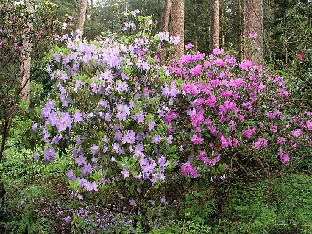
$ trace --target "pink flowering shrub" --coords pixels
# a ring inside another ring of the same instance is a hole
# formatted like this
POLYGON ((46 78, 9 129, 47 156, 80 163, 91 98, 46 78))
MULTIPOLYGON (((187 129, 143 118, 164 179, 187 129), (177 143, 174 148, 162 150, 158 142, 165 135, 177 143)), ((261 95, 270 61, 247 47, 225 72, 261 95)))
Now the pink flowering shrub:
POLYGON ((278 159, 283 164, 287 164, 296 157, 295 151, 299 145, 311 147, 311 113, 301 113, 296 116, 290 116, 288 110, 291 103, 290 94, 282 77, 273 75, 261 66, 253 66, 252 61, 246 60, 238 63, 234 57, 224 53, 224 49, 215 49, 212 54, 208 56, 198 53, 184 55, 177 64, 168 68, 175 79, 167 84, 168 88, 162 94, 170 97, 170 109, 166 116, 175 116, 167 119, 168 131, 173 135, 174 143, 181 148, 179 160, 184 163, 181 169, 181 173, 196 178, 202 175, 206 175, 216 171, 216 166, 221 173, 226 173, 240 164, 244 166, 246 159, 274 164, 278 159), (177 85, 181 91, 176 96, 170 96, 171 89, 176 89, 177 85))

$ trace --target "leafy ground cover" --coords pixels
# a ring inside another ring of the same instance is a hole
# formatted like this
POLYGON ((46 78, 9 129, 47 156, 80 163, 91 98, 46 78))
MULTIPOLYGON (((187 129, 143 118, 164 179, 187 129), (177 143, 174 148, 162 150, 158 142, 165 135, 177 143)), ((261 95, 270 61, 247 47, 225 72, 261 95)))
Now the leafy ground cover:
MULTIPOLYGON (((202 187, 199 183, 195 183, 179 197, 179 204, 171 204, 165 208, 167 216, 159 217, 159 222, 150 233, 311 233, 312 229, 312 177, 308 174, 293 172, 276 176, 262 181, 232 184, 225 184, 224 190, 216 189, 211 186, 202 187), (172 221, 168 221, 168 217, 172 217, 172 221)), ((7 158, 1 165, 2 180, 7 192, 2 201, 1 212, 1 233, 99 233, 101 225, 112 225, 105 233, 145 233, 141 226, 134 226, 133 217, 118 213, 111 209, 103 208, 99 199, 92 195, 83 201, 73 201, 68 194, 69 189, 66 180, 66 171, 71 162, 64 160, 58 160, 54 165, 33 165, 31 152, 17 151, 16 145, 12 145, 6 152, 7 158), (68 217, 75 217, 69 222, 68 217)))

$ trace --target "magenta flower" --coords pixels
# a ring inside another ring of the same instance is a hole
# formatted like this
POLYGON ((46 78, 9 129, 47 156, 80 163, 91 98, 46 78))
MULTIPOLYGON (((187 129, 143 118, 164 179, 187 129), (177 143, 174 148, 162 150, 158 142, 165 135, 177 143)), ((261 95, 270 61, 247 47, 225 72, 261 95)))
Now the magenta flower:
POLYGON ((278 129, 277 131, 277 126, 276 125, 272 125, 271 127, 271 131, 274 133, 277 133, 278 129))
POLYGON ((197 160, 201 160, 204 161, 206 157, 205 158, 206 152, 205 151, 201 151, 200 153, 196 158, 197 160))
POLYGON ((297 58, 300 60, 301 60, 305 57, 301 54, 297 54, 297 58))
POLYGON ((224 49, 215 48, 214 50, 213 48, 213 54, 216 55, 222 55, 224 53, 224 49))
POLYGON ((257 37, 257 33, 250 33, 249 35, 249 39, 250 38, 256 39, 257 37))
POLYGON ((197 136, 199 135, 195 134, 194 134, 191 139, 191 141, 196 145, 200 145, 203 141, 205 139, 197 136))
POLYGON ((184 91, 186 95, 187 94, 191 94, 195 96, 199 93, 199 92, 196 86, 192 84, 184 84, 186 83, 182 84, 182 91, 184 91))
POLYGON ((298 138, 301 134, 301 129, 297 129, 291 132, 294 137, 298 138))
POLYGON ((194 76, 199 76, 202 72, 202 66, 203 65, 199 64, 194 67, 190 69, 190 74, 194 76))
POLYGON ((248 60, 244 60, 239 66, 242 70, 246 71, 249 70, 250 67, 252 67, 252 61, 248 60))
POLYGON ((264 138, 260 138, 254 143, 253 148, 257 150, 258 150, 262 148, 267 148, 268 144, 268 140, 264 138))
POLYGON ((194 169, 189 161, 187 162, 182 165, 180 170, 183 175, 188 175, 193 177, 194 178, 198 178, 199 176, 198 171, 197 173, 196 169, 194 169))
POLYGON ((215 157, 210 160, 209 159, 206 163, 206 165, 211 166, 215 166, 217 162, 218 163, 220 161, 221 157, 221 155, 219 155, 215 157))
POLYGON ((277 143, 280 144, 284 144, 286 142, 286 138, 282 137, 278 137, 277 139, 277 143))
POLYGON ((216 98, 214 95, 211 95, 210 97, 205 100, 205 103, 210 107, 215 107, 216 103, 217 103, 217 99, 216 98))
POLYGON ((288 164, 290 162, 290 158, 288 153, 284 153, 282 148, 279 149, 279 153, 278 155, 280 158, 283 164, 288 164))
POLYGON ((165 123, 169 123, 173 120, 177 119, 179 116, 176 112, 172 111, 171 111, 167 113, 166 112, 165 119, 165 123))
POLYGON ((231 146, 232 146, 232 139, 230 138, 226 138, 223 136, 221 136, 221 144, 222 148, 227 148, 231 146))
POLYGON ((252 128, 251 130, 248 126, 248 129, 243 132, 244 137, 248 138, 249 140, 253 134, 256 133, 256 128, 252 128))
POLYGON ((189 43, 186 45, 185 46, 185 50, 189 50, 189 49, 193 48, 193 44, 189 43))
POLYGON ((215 63, 217 67, 223 67, 227 64, 226 63, 223 59, 219 58, 215 60, 215 63))

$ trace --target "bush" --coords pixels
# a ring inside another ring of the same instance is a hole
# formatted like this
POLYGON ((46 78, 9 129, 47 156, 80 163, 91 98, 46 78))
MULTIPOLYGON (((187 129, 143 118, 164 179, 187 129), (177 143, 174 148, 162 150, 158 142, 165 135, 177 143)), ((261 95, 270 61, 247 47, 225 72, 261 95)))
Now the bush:
MULTIPOLYGON (((179 195, 184 194, 185 187, 178 188, 185 181, 199 180, 210 181, 217 185, 232 175, 233 178, 244 171, 261 172, 281 163, 287 164, 296 157, 294 153, 297 148, 312 144, 310 139, 312 128, 311 113, 301 113, 295 116, 289 116, 286 111, 290 102, 288 98, 290 94, 282 77, 269 74, 267 70, 247 60, 239 63, 230 55, 224 55, 224 50, 216 49, 210 57, 200 53, 188 54, 181 58, 177 65, 167 67, 159 65, 158 52, 164 46, 177 43, 178 39, 162 33, 152 37, 149 32, 152 23, 150 18, 136 17, 140 25, 136 25, 131 21, 125 25, 125 30, 134 30, 135 34, 120 38, 107 38, 89 43, 77 36, 63 35, 60 40, 66 42, 66 47, 56 47, 49 54, 50 65, 47 70, 54 81, 56 93, 46 103, 41 112, 42 119, 32 127, 42 140, 42 153, 35 155, 46 163, 52 162, 56 158, 68 157, 74 164, 67 174, 73 196, 80 200, 100 193, 95 200, 108 204, 113 204, 116 209, 132 215, 135 228, 142 227, 145 231, 157 225, 161 212, 165 212, 168 201, 164 195, 170 185, 175 184, 179 195)), ((135 16, 136 12, 129 14, 135 16)))

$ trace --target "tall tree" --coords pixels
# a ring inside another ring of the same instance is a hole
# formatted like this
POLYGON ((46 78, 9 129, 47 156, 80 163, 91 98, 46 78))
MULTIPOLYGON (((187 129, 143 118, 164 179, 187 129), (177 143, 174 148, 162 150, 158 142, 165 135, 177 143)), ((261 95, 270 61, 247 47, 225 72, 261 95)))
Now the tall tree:
POLYGON ((243 44, 243 36, 244 32, 243 11, 243 6, 242 0, 238 0, 238 7, 237 5, 238 11, 239 22, 238 29, 238 35, 239 53, 239 57, 240 61, 242 61, 244 56, 243 55, 243 49, 244 51, 243 44))
POLYGON ((263 0, 245 0, 245 10, 244 14, 245 18, 245 39, 249 38, 251 34, 255 34, 253 35, 256 36, 254 45, 255 47, 258 51, 256 54, 252 52, 254 48, 250 48, 247 46, 244 47, 244 53, 245 59, 249 59, 253 61, 253 63, 258 64, 262 64, 263 62, 263 0))
POLYGON ((161 18, 160 29, 161 32, 169 32, 169 23, 171 7, 171 0, 164 0, 164 5, 161 18))
POLYGON ((219 14, 219 10, 220 4, 219 0, 211 0, 210 3, 210 48, 211 52, 214 48, 219 48, 219 35, 220 31, 219 14))
MULTIPOLYGON (((164 0, 164 3, 161 18, 160 27, 160 31, 163 32, 169 32, 169 22, 170 18, 171 4, 171 0, 164 0)), ((159 53, 161 63, 163 64, 166 60, 166 51, 160 51, 160 55, 159 53)))
MULTIPOLYGON (((25 100, 27 99, 30 91, 30 77, 31 59, 32 45, 30 37, 33 27, 33 23, 30 21, 25 23, 25 25, 23 33, 23 38, 21 54, 21 63, 20 67, 21 79, 21 97, 25 100)), ((32 13, 34 9, 33 5, 31 4, 29 0, 25 0, 25 4, 29 14, 33 14, 32 13)))
POLYGON ((75 29, 82 31, 83 33, 83 29, 85 21, 87 8, 88 2, 88 0, 81 0, 80 2, 79 13, 77 25, 77 28, 75 29))
POLYGON ((178 36, 180 37, 180 41, 178 45, 176 45, 175 50, 174 59, 178 60, 179 59, 184 55, 184 0, 172 0, 171 15, 171 19, 172 35, 174 36, 178 36))

